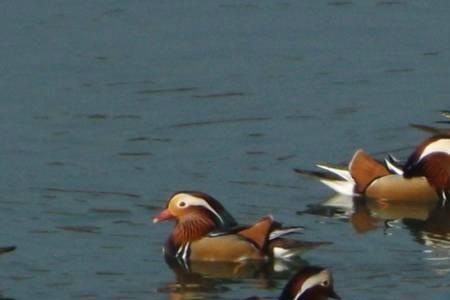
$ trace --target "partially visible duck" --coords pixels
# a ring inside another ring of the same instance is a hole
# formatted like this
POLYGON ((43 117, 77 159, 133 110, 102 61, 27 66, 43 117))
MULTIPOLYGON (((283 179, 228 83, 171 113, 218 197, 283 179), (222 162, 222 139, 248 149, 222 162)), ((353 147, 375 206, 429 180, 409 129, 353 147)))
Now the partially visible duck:
MULTIPOLYGON (((307 266, 296 273, 285 286, 278 300, 325 300, 330 298, 341 299, 334 290, 333 279, 330 271, 321 267, 313 266, 307 266)), ((262 298, 252 297, 245 300, 259 300, 262 298)))
POLYGON ((2 254, 14 251, 17 248, 14 246, 7 246, 5 247, 0 247, 0 254, 2 254))
POLYGON ((417 146, 416 150, 409 156, 407 162, 403 165, 390 156, 383 163, 372 158, 362 150, 357 150, 347 167, 337 167, 319 163, 317 166, 329 172, 329 173, 318 172, 299 169, 295 169, 296 172, 315 176, 322 182, 339 193, 346 195, 364 195, 372 198, 396 201, 427 202, 448 198, 450 186, 450 134, 439 134, 427 139, 417 146), (331 176, 330 173, 337 176, 331 176))
POLYGON ((438 193, 442 198, 447 199, 450 188, 450 134, 446 135, 442 134, 433 136, 427 139, 417 146, 415 151, 410 155, 406 163, 403 167, 403 176, 408 179, 419 177, 425 177, 430 185, 437 190, 438 193))
POLYGON ((166 208, 157 216, 153 219, 154 223, 170 219, 175 219, 176 223, 174 228, 163 249, 165 257, 173 257, 186 263, 190 261, 223 261, 264 260, 274 258, 289 259, 299 254, 304 248, 305 243, 297 240, 283 238, 287 234, 301 231, 303 227, 283 227, 270 216, 266 216, 250 226, 238 226, 234 219, 216 199, 205 193, 194 191, 183 191, 176 193, 168 200, 166 208))
POLYGON ((340 298, 334 290, 333 279, 330 271, 321 267, 309 266, 301 270, 288 282, 278 300, 324 300, 329 298, 340 299, 340 298))

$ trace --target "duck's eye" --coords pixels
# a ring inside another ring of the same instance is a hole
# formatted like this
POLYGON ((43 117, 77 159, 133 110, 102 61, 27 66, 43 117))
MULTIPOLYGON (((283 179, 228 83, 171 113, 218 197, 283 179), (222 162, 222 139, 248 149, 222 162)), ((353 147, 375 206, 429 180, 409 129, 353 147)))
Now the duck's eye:
POLYGON ((182 208, 186 206, 186 202, 182 201, 181 201, 179 202, 178 203, 178 207, 182 208))
POLYGON ((327 280, 324 281, 320 284, 325 287, 328 287, 329 285, 329 281, 327 280))

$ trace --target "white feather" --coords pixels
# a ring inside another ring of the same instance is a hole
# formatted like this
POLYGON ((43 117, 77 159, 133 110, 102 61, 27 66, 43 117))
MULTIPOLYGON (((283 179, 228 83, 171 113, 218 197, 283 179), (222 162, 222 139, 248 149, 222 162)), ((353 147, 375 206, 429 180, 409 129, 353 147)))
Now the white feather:
POLYGON ((184 200, 187 204, 195 206, 202 206, 204 207, 213 213, 220 220, 222 224, 226 224, 222 218, 207 202, 207 201, 201 198, 188 194, 184 193, 181 193, 174 196, 172 201, 177 201, 177 203, 179 203, 184 200))
POLYGON ((303 228, 299 227, 291 227, 293 228, 288 228, 276 230, 272 231, 269 236, 269 240, 273 240, 281 236, 286 235, 291 233, 295 233, 303 231, 303 228))
POLYGON ((447 154, 450 155, 450 138, 443 138, 431 143, 427 146, 424 149, 418 160, 419 161, 429 154, 437 152, 442 152, 447 154))
POLYGON ((350 170, 344 169, 336 168, 325 165, 319 164, 317 164, 317 167, 328 171, 332 173, 337 175, 347 181, 355 183, 354 182, 354 181, 349 171, 350 170))
POLYGON ((298 300, 303 293, 307 290, 315 286, 319 285, 323 282, 327 281, 330 282, 331 276, 329 271, 328 270, 324 270, 319 273, 312 276, 305 280, 301 287, 301 288, 294 298, 294 300, 298 300))
POLYGON ((392 172, 399 175, 403 175, 403 170, 400 168, 395 164, 392 162, 398 163, 400 161, 393 156, 389 154, 384 160, 387 168, 392 172))

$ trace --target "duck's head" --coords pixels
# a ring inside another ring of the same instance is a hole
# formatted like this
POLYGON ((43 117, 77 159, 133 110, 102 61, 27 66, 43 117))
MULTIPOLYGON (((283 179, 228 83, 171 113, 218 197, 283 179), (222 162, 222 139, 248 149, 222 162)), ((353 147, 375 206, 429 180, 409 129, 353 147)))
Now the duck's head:
POLYGON ((197 218, 202 218, 206 220, 211 221, 215 224, 217 228, 228 228, 236 225, 234 218, 229 214, 221 204, 221 203, 211 196, 205 193, 196 191, 181 191, 173 194, 167 202, 166 208, 158 215, 153 219, 153 223, 157 223, 163 221, 171 219, 176 219, 177 223, 187 220, 193 220, 197 218))
POLYGON ((340 299, 334 290, 333 285, 333 279, 329 270, 320 267, 308 266, 298 272, 286 285, 279 299, 280 300, 324 300, 329 298, 340 299))
POLYGON ((444 191, 448 191, 450 188, 450 135, 442 134, 430 137, 417 146, 416 150, 411 154, 404 166, 404 176, 408 178, 416 176, 425 176, 430 184, 439 190, 444 191))

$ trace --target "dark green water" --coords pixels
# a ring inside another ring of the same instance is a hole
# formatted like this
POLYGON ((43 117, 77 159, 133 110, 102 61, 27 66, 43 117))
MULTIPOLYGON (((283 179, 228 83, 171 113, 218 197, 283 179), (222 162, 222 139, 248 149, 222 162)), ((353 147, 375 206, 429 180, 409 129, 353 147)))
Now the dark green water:
POLYGON ((161 247, 171 228, 171 224, 152 225, 150 221, 173 191, 196 188, 215 196, 242 222, 249 222, 269 213, 286 224, 306 226, 302 239, 332 241, 332 245, 309 251, 303 256, 304 262, 328 267, 333 271, 336 289, 343 299, 449 299, 450 250, 446 246, 446 211, 440 211, 437 231, 424 226, 431 222, 427 211, 404 208, 394 213, 371 206, 358 205, 357 209, 321 209, 311 212, 311 207, 332 196, 332 192, 317 182, 292 173, 292 167, 312 168, 316 161, 345 162, 360 147, 380 158, 387 150, 404 159, 426 134, 408 127, 409 123, 434 124, 441 109, 450 109, 450 29, 448 25, 449 1, 373 1, 0 1, 1 70, 0 91, 1 155, 0 246, 17 245, 17 251, 0 256, 0 297, 21 299, 241 299, 255 295, 275 300, 291 272, 276 273, 260 267, 232 276, 226 269, 216 273, 201 269, 197 275, 173 274, 162 258, 161 247), (356 211, 374 217, 365 228, 357 227, 351 221, 356 211), (382 221, 407 217, 412 220, 382 221))

